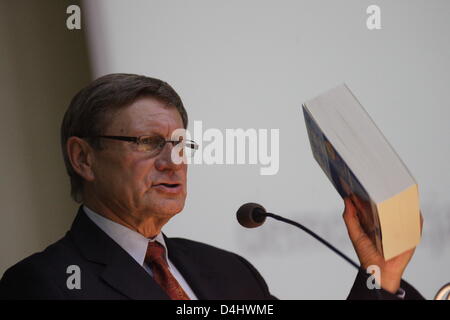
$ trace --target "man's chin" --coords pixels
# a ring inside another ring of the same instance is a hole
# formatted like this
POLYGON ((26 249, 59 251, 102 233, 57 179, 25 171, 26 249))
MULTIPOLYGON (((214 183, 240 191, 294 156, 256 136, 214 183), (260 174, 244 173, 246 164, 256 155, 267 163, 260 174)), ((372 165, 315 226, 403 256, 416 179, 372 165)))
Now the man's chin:
POLYGON ((167 217, 169 218, 179 213, 183 210, 184 206, 184 201, 180 203, 180 200, 174 200, 167 199, 163 201, 162 201, 156 205, 153 205, 151 211, 156 213, 159 216, 164 217, 162 216, 167 217))

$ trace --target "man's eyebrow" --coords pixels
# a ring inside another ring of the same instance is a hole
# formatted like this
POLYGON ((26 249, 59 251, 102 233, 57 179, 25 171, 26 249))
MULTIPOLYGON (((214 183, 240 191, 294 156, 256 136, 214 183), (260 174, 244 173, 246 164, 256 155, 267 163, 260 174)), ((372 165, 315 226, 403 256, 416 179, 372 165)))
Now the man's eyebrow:
POLYGON ((149 119, 149 121, 143 121, 137 125, 137 128, 135 128, 135 132, 139 132, 139 135, 159 135, 163 137, 170 138, 170 135, 171 137, 173 131, 177 129, 178 128, 171 130, 171 129, 169 124, 164 122, 165 123, 158 122, 153 119, 149 119))
POLYGON ((171 133, 169 131, 169 135, 170 136, 166 137, 166 134, 163 132, 166 131, 161 129, 163 128, 148 128, 150 129, 145 129, 137 131, 140 132, 135 136, 146 136, 146 135, 163 137, 164 138, 170 138, 171 133))

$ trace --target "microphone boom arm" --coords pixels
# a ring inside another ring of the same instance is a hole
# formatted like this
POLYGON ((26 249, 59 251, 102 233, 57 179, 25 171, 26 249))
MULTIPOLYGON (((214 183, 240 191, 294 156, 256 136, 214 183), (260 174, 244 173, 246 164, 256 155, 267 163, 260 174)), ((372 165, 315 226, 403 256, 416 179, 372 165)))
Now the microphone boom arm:
POLYGON ((340 256, 349 263, 359 270, 361 269, 360 265, 355 262, 343 253, 328 242, 309 229, 302 225, 294 221, 280 216, 272 213, 264 212, 262 210, 258 210, 257 215, 264 215, 264 216, 273 218, 273 219, 281 221, 297 227, 304 231, 319 241, 333 251, 340 256))

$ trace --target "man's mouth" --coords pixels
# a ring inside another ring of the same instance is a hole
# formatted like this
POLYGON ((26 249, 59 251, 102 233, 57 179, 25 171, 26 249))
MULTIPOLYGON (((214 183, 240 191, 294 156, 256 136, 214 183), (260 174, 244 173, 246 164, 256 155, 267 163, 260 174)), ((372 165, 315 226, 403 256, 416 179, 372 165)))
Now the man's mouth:
POLYGON ((182 185, 179 183, 157 183, 159 184, 154 184, 152 187, 159 191, 166 193, 171 193, 173 194, 178 193, 182 191, 182 185))
POLYGON ((165 186, 171 188, 173 188, 178 186, 181 184, 175 183, 172 184, 168 183, 159 183, 161 184, 156 184, 156 186, 160 185, 165 186))

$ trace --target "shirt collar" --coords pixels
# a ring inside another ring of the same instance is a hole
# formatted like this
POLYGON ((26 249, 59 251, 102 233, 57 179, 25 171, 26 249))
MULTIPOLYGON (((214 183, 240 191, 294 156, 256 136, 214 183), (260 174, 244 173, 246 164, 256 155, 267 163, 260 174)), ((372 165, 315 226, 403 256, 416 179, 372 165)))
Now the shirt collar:
POLYGON ((149 242, 156 241, 162 245, 165 249, 165 259, 168 264, 168 250, 162 233, 159 233, 154 239, 149 239, 137 232, 111 220, 91 210, 85 205, 83 205, 83 209, 87 216, 102 230, 127 252, 136 262, 142 266, 144 262, 149 242))

